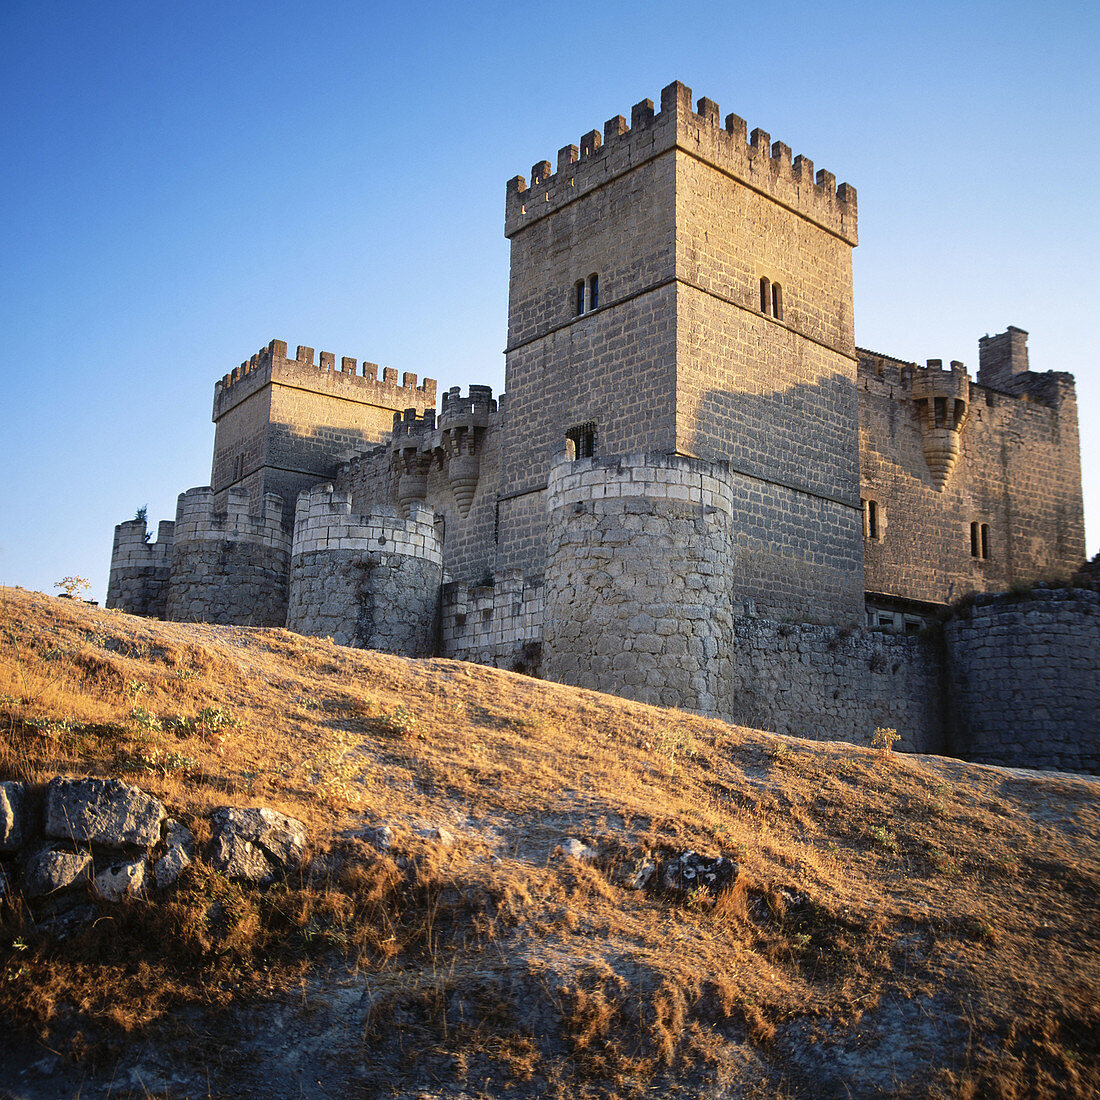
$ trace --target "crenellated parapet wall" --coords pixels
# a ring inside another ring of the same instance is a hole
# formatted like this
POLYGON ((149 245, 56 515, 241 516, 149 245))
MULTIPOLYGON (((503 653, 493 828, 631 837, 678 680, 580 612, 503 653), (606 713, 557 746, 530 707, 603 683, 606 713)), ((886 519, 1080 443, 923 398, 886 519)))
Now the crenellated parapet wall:
POLYGON ((225 509, 217 508, 213 488, 206 486, 185 491, 178 499, 172 550, 166 617, 174 621, 201 621, 232 625, 283 626, 285 622, 290 546, 290 533, 284 528, 282 500, 277 494, 266 494, 259 515, 250 514, 248 490, 236 487, 227 490, 225 509))
POLYGON ((431 509, 412 502, 406 519, 394 508, 377 508, 365 515, 352 515, 350 494, 335 492, 330 484, 299 494, 291 556, 288 628, 303 634, 333 638, 337 643, 411 656, 430 656, 434 650, 442 572, 442 546, 431 509))
POLYGON ((730 483, 724 465, 679 456, 636 454, 610 458, 558 459, 551 466, 547 496, 548 524, 543 671, 549 679, 649 702, 714 713, 731 636, 735 564, 730 483))
POLYGON ((1100 773, 1100 592, 1088 588, 1040 587, 1021 593, 981 594, 955 612, 944 628, 948 660, 949 713, 952 724, 952 753, 968 760, 1005 766, 1056 769, 1100 773))
POLYGON ((435 379, 426 378, 418 383, 418 375, 406 372, 399 378, 397 369, 379 367, 374 363, 341 356, 338 366, 334 353, 322 351, 315 363, 315 348, 298 345, 295 358, 288 358, 286 341, 273 340, 249 359, 215 383, 213 420, 217 420, 231 408, 266 384, 273 381, 390 409, 399 409, 412 404, 419 408, 434 406, 437 386, 435 379))
POLYGON ((134 519, 116 525, 113 545, 106 606, 133 614, 157 618, 165 618, 171 566, 171 555, 174 533, 174 522, 160 521, 156 542, 149 541, 146 520, 134 519))
POLYGON ((463 582, 448 583, 443 586, 441 616, 441 653, 445 657, 535 674, 540 672, 545 588, 541 577, 525 578, 520 570, 507 570, 496 577, 491 585, 473 586, 463 582))
POLYGON ((568 145, 559 150, 555 168, 546 160, 532 166, 529 183, 525 176, 514 176, 507 184, 505 233, 508 237, 631 169, 676 147, 717 167, 721 171, 855 245, 857 241, 857 198, 855 188, 845 182, 837 188, 835 176, 822 168, 815 173, 813 162, 801 154, 792 159, 790 147, 758 128, 748 135, 746 122, 735 114, 727 115, 722 125, 718 103, 703 97, 693 110, 691 89, 676 81, 662 90, 660 111, 655 113, 653 101, 646 99, 632 107, 630 124, 621 115, 606 121, 602 133, 596 129, 582 136, 578 145, 568 145))

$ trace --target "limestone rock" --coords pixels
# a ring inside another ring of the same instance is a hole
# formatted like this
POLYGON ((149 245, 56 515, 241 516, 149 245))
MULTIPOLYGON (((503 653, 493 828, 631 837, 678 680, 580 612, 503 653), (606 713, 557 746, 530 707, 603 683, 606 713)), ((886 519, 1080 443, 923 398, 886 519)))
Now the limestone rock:
POLYGON ((153 870, 156 885, 162 889, 175 882, 181 872, 194 861, 194 838, 189 829, 174 819, 168 819, 165 828, 167 849, 164 855, 154 863, 153 870))
POLYGON ((651 859, 643 859, 635 866, 625 873, 622 880, 622 885, 629 889, 642 890, 649 884, 656 872, 656 865, 651 859))
POLYGON ((24 823, 25 807, 25 784, 14 781, 0 782, 0 851, 10 852, 18 850, 24 842, 25 830, 24 823))
POLYGON ((51 838, 93 842, 109 847, 151 846, 160 840, 162 822, 167 814, 160 801, 137 788, 114 779, 78 779, 56 778, 47 786, 46 803, 46 836, 51 838))
POLYGON ((45 849, 30 857, 24 873, 24 892, 27 897, 41 897, 62 889, 86 883, 90 880, 92 867, 91 855, 87 851, 72 852, 50 849, 45 849))
POLYGON ((386 852, 394 846, 394 834, 392 829, 386 825, 369 827, 364 831, 363 835, 367 842, 380 851, 386 852))
POLYGON ((147 859, 143 856, 117 860, 95 874, 93 882, 93 890, 101 899, 112 902, 119 902, 128 897, 136 896, 143 891, 147 868, 147 859))
POLYGON ((738 865, 725 856, 712 857, 702 856, 691 849, 663 862, 660 871, 660 882, 664 889, 675 893, 690 894, 699 889, 703 889, 714 896, 724 887, 733 883, 738 875, 738 865))
POLYGON ((596 857, 596 851, 576 838, 568 837, 561 842, 560 847, 561 851, 564 856, 579 860, 590 861, 596 857))
POLYGON ((271 881, 279 871, 298 865, 303 857, 306 841, 305 826, 299 821, 263 807, 242 809, 233 807, 221 807, 210 816, 215 829, 210 858, 214 869, 228 876, 245 881, 261 883, 271 881))

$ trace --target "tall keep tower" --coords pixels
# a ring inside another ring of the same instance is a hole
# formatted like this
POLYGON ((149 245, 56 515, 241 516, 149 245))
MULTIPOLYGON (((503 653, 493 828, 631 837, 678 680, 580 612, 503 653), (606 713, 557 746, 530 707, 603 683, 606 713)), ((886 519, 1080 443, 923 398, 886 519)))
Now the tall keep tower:
POLYGON ((267 492, 281 497, 288 523, 294 515, 298 493, 331 476, 339 462, 389 438, 395 411, 435 409, 436 381, 428 378, 418 385, 417 375, 405 373, 399 384, 397 370, 385 368, 380 379, 377 365, 343 356, 338 368, 334 354, 321 351, 319 364, 314 362, 314 348, 298 346, 295 359, 288 358, 286 342, 275 339, 215 385, 213 413, 216 428, 211 478, 216 503, 225 508, 226 490, 235 486, 249 490, 252 511, 257 513, 267 492))
POLYGON ((799 155, 730 114, 720 125, 718 104, 704 98, 693 109, 690 89, 676 82, 663 90, 659 113, 648 99, 633 108, 629 126, 621 115, 559 152, 555 171, 544 161, 507 184, 506 233, 512 244, 507 362, 508 409, 501 480, 499 565, 536 571, 551 456, 567 448, 578 457, 657 453, 726 464, 733 492, 732 598, 755 599, 761 612, 784 617, 810 609, 825 621, 856 621, 862 617, 863 579, 851 253, 857 242, 856 191, 799 155))

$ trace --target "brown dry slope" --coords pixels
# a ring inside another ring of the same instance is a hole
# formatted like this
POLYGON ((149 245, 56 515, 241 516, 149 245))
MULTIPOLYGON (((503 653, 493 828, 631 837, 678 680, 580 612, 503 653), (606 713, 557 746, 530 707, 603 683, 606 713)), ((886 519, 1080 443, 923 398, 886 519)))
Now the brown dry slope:
POLYGON ((313 849, 301 872, 265 888, 233 884, 199 861, 171 888, 114 907, 82 897, 28 903, 13 888, 0 903, 0 1087, 17 1096, 710 1097, 759 1096, 1091 1096, 1100 1092, 1099 791, 1093 779, 1026 773, 791 739, 457 662, 404 660, 271 630, 157 623, 15 589, 0 593, 0 777, 41 784, 56 774, 118 776, 159 796, 201 839, 210 834, 205 815, 214 805, 268 806, 306 821, 313 849), (647 861, 661 866, 688 849, 732 858, 738 875, 718 892, 631 884, 647 861), (575 859, 560 848, 569 837, 593 850, 575 859), (373 827, 390 827, 393 846, 383 851, 373 827))

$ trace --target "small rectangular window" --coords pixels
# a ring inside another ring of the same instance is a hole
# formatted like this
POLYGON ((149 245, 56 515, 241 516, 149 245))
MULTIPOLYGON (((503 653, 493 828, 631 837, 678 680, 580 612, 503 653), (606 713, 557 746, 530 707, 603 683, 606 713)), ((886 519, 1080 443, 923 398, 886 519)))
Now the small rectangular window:
POLYGON ((585 301, 585 287, 584 280, 578 280, 574 285, 574 315, 577 316, 583 314, 585 301))
POLYGON ((990 555, 989 536, 989 525, 983 523, 980 527, 980 547, 982 559, 989 559, 990 555))
POLYGON ((594 457, 596 453, 596 426, 594 422, 588 422, 571 428, 567 433, 567 453, 572 460, 594 457))
POLYGON ((594 273, 588 277, 588 308, 590 311, 598 308, 599 300, 599 279, 598 274, 594 273))
POLYGON ((761 277, 760 282, 760 311, 766 315, 770 312, 770 281, 765 277, 761 277))
POLYGON ((772 282, 772 314, 775 319, 781 320, 783 315, 782 302, 782 289, 780 284, 772 282))
POLYGON ((980 556, 980 545, 979 524, 973 521, 970 525, 970 550, 971 556, 976 558, 980 556))

